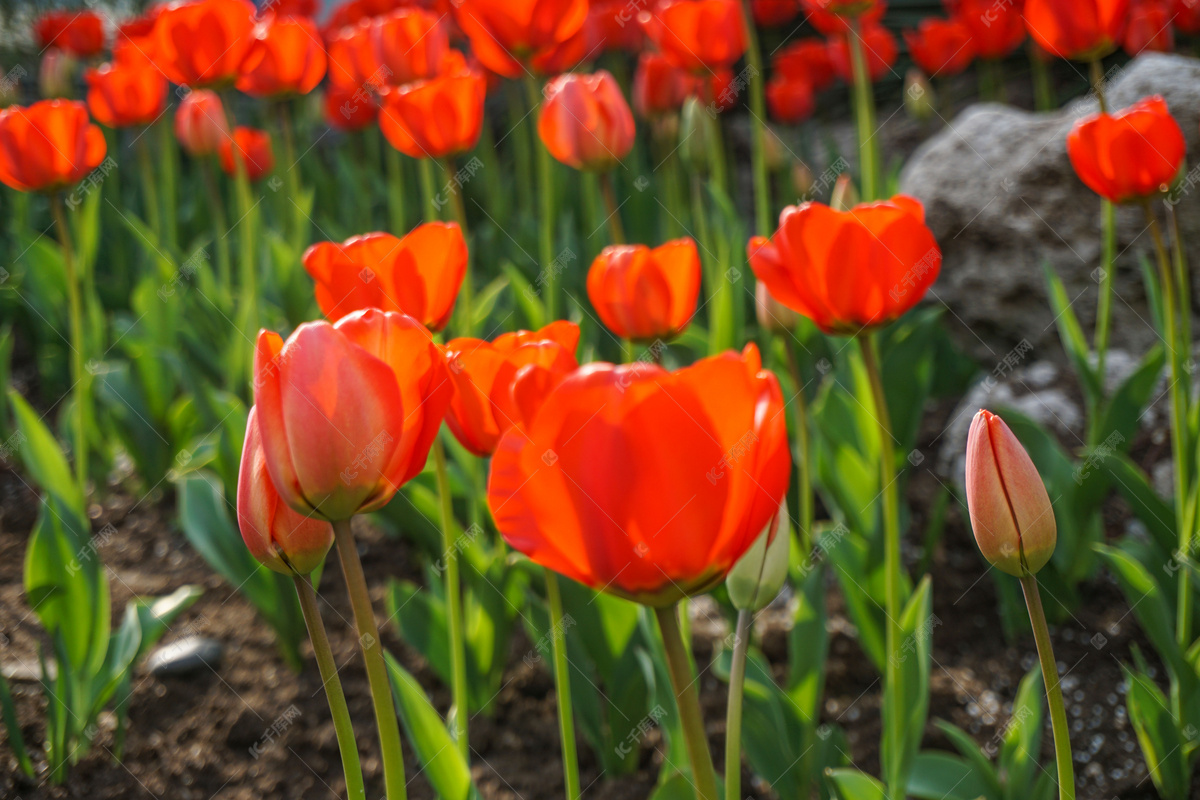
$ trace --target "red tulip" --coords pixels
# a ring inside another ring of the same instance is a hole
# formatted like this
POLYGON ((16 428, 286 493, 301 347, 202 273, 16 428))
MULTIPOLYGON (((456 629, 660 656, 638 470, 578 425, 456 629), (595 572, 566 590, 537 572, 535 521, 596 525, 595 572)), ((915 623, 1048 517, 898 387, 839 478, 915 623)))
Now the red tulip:
POLYGON ((222 103, 218 95, 210 90, 193 90, 184 97, 176 111, 175 120, 175 129, 176 137, 184 149, 194 157, 204 156, 217 152, 222 142, 229 137, 228 120, 222 103))
POLYGON ((414 318, 435 331, 441 330, 449 320, 467 268, 467 246, 457 223, 432 222, 420 225, 402 238, 380 232, 355 236, 342 243, 320 242, 309 247, 302 259, 305 268, 316 283, 316 299, 326 318, 335 321, 358 309, 372 308, 403 313, 414 318))
POLYGON ((101 129, 90 122, 86 108, 82 102, 62 100, 44 100, 27 107, 14 105, 0 111, 0 182, 20 191, 55 191, 76 184, 103 162, 106 154, 106 141, 101 129))
POLYGON ((1056 544, 1056 520, 1046 489, 1028 453, 1002 419, 986 410, 980 410, 972 421, 968 436, 966 458, 966 492, 972 529, 981 552, 987 561, 1004 572, 1019 577, 1036 573, 1050 560, 1056 544))
POLYGON ((57 48, 81 58, 86 58, 96 55, 104 49, 104 34, 102 18, 94 11, 85 10, 59 10, 46 12, 39 17, 35 24, 35 34, 41 49, 57 48))
POLYGON ((626 0, 590 0, 588 20, 584 27, 592 27, 593 36, 600 44, 600 49, 622 49, 631 53, 642 51, 644 44, 644 35, 637 21, 637 7, 632 5, 626 0))
POLYGON ((765 89, 767 103, 771 116, 778 121, 789 124, 796 124, 808 118, 815 109, 815 100, 812 86, 803 78, 792 78, 785 75, 776 75, 767 84, 765 89))
POLYGON ((856 19, 861 28, 879 23, 886 10, 885 0, 802 0, 808 21, 822 33, 828 36, 836 36, 849 31, 856 19))
POLYGON ((751 0, 751 7, 754 20, 757 25, 765 27, 774 27, 786 24, 791 21, 800 13, 800 0, 751 0))
POLYGON ((514 427, 502 436, 492 461, 487 501, 504 540, 537 563, 588 586, 650 605, 668 606, 688 595, 704 592, 718 584, 776 514, 786 490, 791 466, 781 391, 775 375, 763 370, 757 348, 751 343, 741 355, 728 351, 671 373, 653 364, 589 364, 569 376, 547 397, 527 427, 514 427))
POLYGON ((324 114, 327 124, 336 129, 346 131, 356 131, 364 129, 374 123, 378 117, 379 105, 375 95, 368 91, 343 89, 331 83, 325 91, 324 100, 324 114))
POLYGON ((127 62, 106 64, 97 69, 90 69, 85 72, 85 78, 88 85, 87 103, 93 117, 100 123, 112 128, 151 124, 162 114, 166 103, 167 82, 157 70, 140 65, 127 62))
POLYGON ((404 8, 375 19, 371 30, 376 62, 384 68, 383 76, 387 84, 399 86, 413 81, 431 78, 437 76, 449 51, 448 27, 432 12, 417 8, 404 8))
POLYGON ((561 75, 546 84, 538 124, 538 133, 547 150, 559 161, 577 169, 592 171, 609 170, 625 157, 634 143, 635 131, 632 113, 617 83, 609 72, 601 70, 591 75, 571 73, 561 75))
POLYGON ((390 13, 405 4, 402 0, 351 0, 332 10, 322 28, 322 32, 327 38, 332 34, 348 26, 356 25, 364 20, 390 13))
POLYGON ((260 179, 274 168, 274 159, 269 134, 265 131, 244 126, 237 126, 231 136, 227 136, 220 141, 218 153, 222 169, 230 176, 236 175, 235 152, 238 161, 242 164, 248 178, 252 182, 260 179))
POLYGON ((128 57, 135 57, 139 63, 153 62, 152 54, 154 50, 155 37, 154 32, 158 16, 163 7, 161 4, 150 7, 142 16, 128 19, 118 26, 117 41, 114 47, 114 60, 121 61, 128 57))
POLYGON ((696 72, 730 68, 742 55, 746 47, 746 34, 740 0, 663 0, 655 6, 639 14, 639 20, 647 36, 659 50, 681 68, 696 72))
POLYGON ((1067 152, 1073 167, 1084 184, 1103 197, 1115 203, 1146 198, 1167 190, 1179 171, 1184 159, 1186 146, 1182 130, 1170 113, 1163 98, 1155 94, 1115 114, 1100 113, 1079 120, 1067 136, 1067 152))
POLYGON ((653 52, 643 52, 640 56, 634 78, 632 93, 634 107, 642 117, 650 118, 679 110, 688 96, 692 94, 695 86, 695 78, 661 54, 653 52))
POLYGON ((538 55, 565 43, 579 32, 587 19, 588 0, 462 0, 456 7, 456 18, 461 29, 470 40, 472 50, 486 68, 505 77, 516 78, 524 74, 522 67, 538 55))
POLYGON ((1140 0, 1131 4, 1128 22, 1122 43, 1123 48, 1130 56, 1135 56, 1144 51, 1171 52, 1174 46, 1172 10, 1158 0, 1140 0))
POLYGON ((1011 53, 1025 40, 1026 34, 1025 22, 1022 16, 1022 0, 1001 3, 995 0, 957 0, 953 13, 955 18, 967 27, 970 32, 977 56, 984 59, 997 59, 1005 57, 1011 53))
MULTIPOLYGON (((894 63, 898 53, 897 43, 893 34, 881 25, 874 24, 862 27, 861 34, 863 48, 870 80, 877 81, 887 74, 894 63)), ((849 84, 853 81, 852 68, 845 35, 830 40, 829 51, 830 60, 839 76, 849 84)), ((850 32, 846 35, 856 35, 850 32)))
POLYGON ((1026 0, 1024 14, 1027 29, 1036 42, 1051 55, 1083 61, 1091 61, 1111 53, 1122 39, 1128 18, 1130 0, 1026 0))
POLYGON ((167 6, 159 13, 155 31, 155 41, 152 55, 157 65, 171 82, 194 88, 231 84, 237 77, 239 68, 254 40, 256 7, 247 0, 185 0, 167 6))
POLYGON ((778 301, 812 320, 825 333, 852 335, 867 327, 882 326, 900 317, 922 298, 938 277, 942 254, 929 228, 925 225, 923 206, 916 199, 899 194, 889 200, 862 204, 844 212, 813 202, 788 207, 781 213, 779 227, 772 238, 752 237, 747 248, 751 268, 778 301))
POLYGON ((282 573, 307 575, 319 566, 333 544, 333 530, 329 522, 299 514, 283 503, 268 473, 256 407, 250 409, 238 478, 237 511, 239 526, 244 543, 256 560, 273 570, 282 573))
POLYGON ((598 56, 602 49, 602 44, 586 23, 577 33, 560 44, 539 51, 528 59, 528 68, 537 75, 554 75, 570 71, 586 59, 598 56))
POLYGON ((947 76, 959 74, 969 66, 975 55, 972 37, 969 29, 960 22, 929 17, 923 20, 916 31, 904 31, 904 37, 914 62, 929 76, 947 76))
POLYGON ((444 357, 420 323, 402 314, 368 309, 353 313, 332 324, 322 321, 303 324, 284 342, 278 334, 263 330, 258 336, 254 372, 255 398, 268 472, 283 501, 298 512, 336 522, 383 507, 399 487, 422 471, 431 445, 444 416, 452 390, 444 357))
POLYGON ((469 150, 475 146, 482 129, 483 105, 486 92, 486 80, 470 71, 416 82, 388 91, 384 98, 379 125, 390 145, 412 158, 442 158, 469 150))
POLYGON ((812 37, 797 40, 785 46, 772 58, 774 72, 790 79, 800 79, 808 82, 814 91, 819 91, 827 87, 835 80, 836 74, 829 56, 829 50, 825 41, 819 38, 812 37))
POLYGON ((239 90, 256 97, 276 97, 307 94, 318 85, 326 70, 326 53, 315 24, 307 17, 270 17, 258 25, 254 39, 240 67, 236 85, 239 90))
POLYGON ((637 341, 649 341, 673 338, 685 330, 694 315, 700 286, 701 266, 696 245, 691 238, 681 238, 652 249, 642 245, 615 245, 606 247, 593 262, 587 277, 587 294, 602 323, 618 336, 637 341))
POLYGON ((320 0, 272 0, 264 5, 264 12, 272 13, 277 17, 294 17, 315 18, 320 11, 320 0))
POLYGON ((446 416, 447 426, 463 446, 476 455, 486 457, 494 452, 502 434, 514 425, 528 426, 548 394, 568 375, 579 367, 575 356, 580 333, 576 324, 561 320, 553 322, 536 332, 520 331, 502 334, 492 342, 471 338, 457 338, 446 344, 446 355, 455 392, 446 416))
POLYGON ((1172 9, 1173 25, 1181 31, 1190 35, 1200 34, 1200 0, 1173 0, 1172 9))

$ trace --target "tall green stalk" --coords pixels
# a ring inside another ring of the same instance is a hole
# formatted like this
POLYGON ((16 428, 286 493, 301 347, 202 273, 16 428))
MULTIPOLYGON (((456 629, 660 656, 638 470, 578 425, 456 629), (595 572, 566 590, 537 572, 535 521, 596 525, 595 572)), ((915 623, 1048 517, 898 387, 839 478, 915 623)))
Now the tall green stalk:
POLYGON ((453 730, 458 748, 464 759, 469 759, 467 685, 464 633, 459 565, 459 557, 462 546, 455 533, 452 500, 445 450, 440 439, 435 437, 432 447, 442 516, 442 541, 444 553, 444 569, 452 682, 453 712, 453 730))
POLYGON ((1026 575, 1020 579, 1027 605, 1034 634, 1050 710, 1057 767, 1060 800, 1075 800, 1075 787, 1068 722, 1055 659, 1035 575, 1026 575))
POLYGON ((164 235, 171 252, 175 252, 178 246, 178 224, 177 215, 178 211, 176 187, 178 170, 177 159, 178 146, 173 132, 171 120, 167 117, 157 123, 159 138, 159 164, 158 177, 161 183, 160 199, 164 210, 164 235))
POLYGON ((75 476, 81 492, 87 493, 88 457, 88 446, 87 437, 90 424, 91 376, 86 367, 86 339, 83 321, 82 288, 60 193, 50 195, 50 205, 61 249, 68 295, 69 345, 71 352, 71 367, 76 416, 75 425, 75 476))
POLYGON ((690 763, 697 800, 719 800, 716 775, 704 728, 695 679, 691 665, 691 659, 680 629, 678 604, 667 607, 654 608, 661 632, 669 671, 690 763))
MULTIPOLYGON (((451 195, 451 205, 454 217, 465 239, 469 241, 469 232, 463 196, 464 186, 457 180, 453 161, 448 157, 440 161, 447 187, 451 195)), ((473 315, 474 311, 474 291, 469 253, 471 248, 468 248, 468 263, 457 301, 457 310, 461 324, 461 336, 472 336, 474 325, 473 315)))
POLYGON ((751 613, 746 608, 738 611, 730 673, 726 720, 725 765, 725 800, 741 800, 741 746, 742 712, 746 665, 750 635, 751 613))
POLYGON ((564 614, 558 575, 547 568, 545 574, 556 697, 558 711, 566 800, 578 800, 581 794, 577 751, 573 721, 572 705, 565 634, 564 614))
POLYGON ((796 387, 796 395, 793 397, 799 454, 797 461, 798 501, 799 509, 798 537, 802 556, 807 559, 812 549, 812 527, 814 519, 814 503, 810 468, 809 449, 808 412, 803 379, 792 341, 785 338, 785 348, 788 359, 789 369, 796 387))
POLYGON ((424 216, 425 222, 432 222, 440 219, 440 213, 436 198, 436 191, 432 160, 428 158, 417 159, 419 179, 424 200, 424 216))
MULTIPOLYGON (((554 224, 557 217, 555 204, 552 157, 547 149, 541 143, 533 145, 537 151, 537 174, 540 215, 539 224, 539 257, 545 294, 546 319, 553 320, 557 318, 559 286, 558 270, 554 267, 554 224)), ((541 92, 536 79, 527 73, 525 80, 531 118, 536 118, 540 110, 541 92)))
POLYGON ((864 203, 878 199, 881 172, 880 157, 875 129, 875 104, 872 85, 864 52, 859 21, 855 19, 852 23, 846 37, 852 68, 854 105, 859 141, 861 180, 861 198, 864 203))
POLYGON ((625 244, 626 238, 620 215, 620 209, 616 199, 611 172, 605 171, 598 175, 600 193, 603 199, 611 244, 625 244))
POLYGON ((742 5, 744 24, 747 34, 746 61, 749 72, 750 110, 752 133, 752 166, 754 185, 756 234, 766 236, 771 234, 770 209, 770 186, 766 161, 765 144, 765 121, 766 114, 763 67, 757 32, 752 13, 750 0, 743 0, 742 5))
POLYGON ((293 579, 322 680, 333 721, 346 781, 348 800, 365 800, 366 794, 352 722, 326 631, 316 604, 316 597, 309 577, 293 573, 293 579))
POLYGON ((138 132, 136 143, 137 157, 146 211, 147 223, 158 241, 160 249, 164 243, 163 219, 152 155, 149 149, 148 135, 149 131, 148 127, 138 132))
POLYGON ((201 178, 204 185, 213 226, 213 237, 216 254, 217 279, 224 302, 233 298, 231 259, 228 236, 229 231, 224 199, 218 185, 212 160, 207 158, 201 166, 201 178))
POLYGON ((406 787, 398 721, 383 656, 383 648, 351 527, 351 520, 340 520, 333 523, 335 539, 346 584, 353 610, 360 648, 364 659, 376 720, 382 756, 386 800, 406 800, 406 787))

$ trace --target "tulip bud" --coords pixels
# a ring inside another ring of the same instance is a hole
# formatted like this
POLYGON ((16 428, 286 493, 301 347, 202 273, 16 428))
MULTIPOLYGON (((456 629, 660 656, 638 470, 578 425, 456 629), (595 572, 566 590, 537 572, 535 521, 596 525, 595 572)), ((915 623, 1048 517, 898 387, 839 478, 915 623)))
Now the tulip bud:
POLYGON ((760 281, 756 285, 755 297, 756 301, 756 316, 759 326, 765 330, 782 333, 794 330, 799 320, 800 314, 778 302, 771 294, 766 284, 760 281))
POLYGON ((914 119, 923 122, 931 118, 935 110, 935 98, 932 84, 922 71, 912 68, 907 71, 905 78, 904 105, 907 112, 914 119))
POLYGON ((704 118, 707 108, 694 96, 685 101, 682 111, 679 129, 679 148, 682 156, 687 164, 698 173, 703 175, 708 173, 708 148, 707 144, 709 121, 704 118))
POLYGON ((973 420, 968 437, 966 457, 966 491, 970 518, 977 543, 985 559, 1004 572, 1020 578, 1038 572, 1052 556, 1056 541, 1056 524, 1053 510, 1045 487, 1029 455, 1003 420, 986 410, 980 410, 973 420))
POLYGON ((844 172, 836 180, 829 205, 833 209, 840 211, 848 211, 859 203, 859 196, 850 174, 844 172))
POLYGON ((44 55, 40 63, 39 74, 39 88, 43 97, 48 99, 71 96, 73 88, 73 77, 78 66, 78 61, 61 49, 49 49, 44 55))
POLYGON ((725 583, 734 608, 755 612, 763 608, 773 601, 783 586, 788 571, 790 532, 786 523, 788 517, 786 498, 768 525, 729 573, 725 583))
POLYGON ((792 164, 791 173, 791 178, 792 186, 797 195, 802 201, 810 199, 812 191, 815 185, 815 178, 812 171, 804 161, 796 161, 792 164))
POLYGON ((764 126, 763 131, 764 157, 768 171, 777 172, 787 164, 788 148, 770 126, 764 126))
POLYGON ((181 102, 176 112, 175 121, 175 135, 183 147, 191 156, 204 156, 217 152, 221 142, 229 136, 228 122, 221 100, 215 92, 208 90, 195 90, 188 93, 181 102))

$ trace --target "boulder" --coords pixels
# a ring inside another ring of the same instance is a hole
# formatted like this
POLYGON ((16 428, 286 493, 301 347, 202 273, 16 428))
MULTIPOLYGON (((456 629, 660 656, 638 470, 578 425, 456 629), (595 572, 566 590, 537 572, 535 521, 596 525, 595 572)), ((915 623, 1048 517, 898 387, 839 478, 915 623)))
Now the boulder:
MULTIPOLYGON (((997 360, 1023 340, 1030 341, 1038 358, 1062 358, 1053 316, 1046 297, 1042 264, 1049 263, 1064 281, 1074 310, 1089 335, 1094 325, 1101 255, 1099 198, 1078 180, 1066 156, 1065 137, 1076 120, 1097 110, 1095 97, 1088 95, 1055 112, 1034 113, 995 103, 972 104, 917 150, 901 174, 900 190, 924 201, 928 222, 944 252, 942 271, 929 299, 948 305, 947 321, 959 328, 959 342, 986 364, 997 360)), ((1183 130, 1193 158, 1200 143, 1200 61, 1183 55, 1145 54, 1106 76, 1106 95, 1111 109, 1121 109, 1150 94, 1162 94, 1183 130)), ((1140 206, 1118 208, 1118 255, 1114 283, 1112 343, 1140 353, 1156 340, 1141 279, 1140 258, 1153 258, 1152 244, 1140 206)), ((1199 173, 1175 199, 1191 265, 1200 262, 1200 177, 1199 173)))

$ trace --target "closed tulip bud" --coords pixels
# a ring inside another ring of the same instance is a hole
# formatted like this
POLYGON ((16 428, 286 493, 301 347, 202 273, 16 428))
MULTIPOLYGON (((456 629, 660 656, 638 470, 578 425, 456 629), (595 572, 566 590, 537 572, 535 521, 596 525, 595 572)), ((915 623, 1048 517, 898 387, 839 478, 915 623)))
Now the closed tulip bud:
POLYGON ((701 175, 707 174, 708 168, 707 149, 708 125, 703 116, 707 111, 702 102, 696 97, 688 97, 683 106, 679 128, 679 150, 686 164, 701 175))
POLYGON ((969 430, 966 457, 966 490, 970 519, 977 543, 985 559, 1004 572, 1020 578, 1038 572, 1052 556, 1056 541, 1056 524, 1053 510, 1045 487, 1029 455, 1003 420, 986 410, 979 410, 969 430))
POLYGON ((787 522, 788 516, 785 498, 778 511, 761 534, 731 570, 726 580, 726 586, 731 601, 736 609, 756 612, 770 604, 779 593, 787 576, 788 568, 790 537, 787 522))
POLYGON ((182 147, 193 157, 209 155, 217 152, 221 144, 230 135, 226 114, 219 96, 211 90, 195 90, 188 93, 180 103, 175 116, 175 134, 182 147))
POLYGON ((615 79, 607 71, 601 70, 593 74, 566 73, 555 78, 546 85, 538 125, 539 137, 552 156, 559 161, 576 169, 594 171, 605 171, 615 166, 632 148, 635 135, 633 115, 615 79))
POLYGON ((935 100, 932 85, 924 73, 918 69, 912 68, 906 72, 905 80, 904 101, 905 109, 912 118, 922 122, 926 121, 931 118, 935 110, 935 100))
POLYGON ((313 571, 322 561, 333 543, 333 530, 329 522, 302 515, 289 508, 281 499, 270 477, 266 464, 256 407, 252 408, 247 421, 246 436, 238 478, 237 510, 239 526, 245 544, 255 558, 270 569, 286 574, 296 573, 304 575, 313 571))
POLYGON ((830 208, 841 211, 848 211, 859 203, 859 196, 850 174, 844 173, 837 178, 831 195, 830 208))
POLYGON ((766 284, 760 281, 756 286, 755 298, 756 302, 756 316, 759 326, 765 330, 782 333, 794 330, 799 320, 799 314, 791 309, 778 302, 771 294, 766 284))
POLYGON ((793 189, 801 199, 808 199, 815 185, 815 177, 807 164, 802 161, 797 161, 792 164, 791 171, 791 180, 793 189))
POLYGON ((43 97, 50 99, 71 96, 73 89, 73 77, 78 66, 78 60, 62 50, 53 49, 47 51, 41 59, 39 71, 39 89, 43 97))
POLYGON ((763 132, 764 156, 767 168, 770 172, 775 172, 781 169, 787 164, 789 150, 772 128, 764 126, 763 132))

